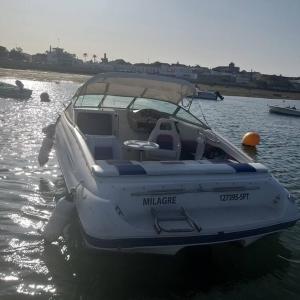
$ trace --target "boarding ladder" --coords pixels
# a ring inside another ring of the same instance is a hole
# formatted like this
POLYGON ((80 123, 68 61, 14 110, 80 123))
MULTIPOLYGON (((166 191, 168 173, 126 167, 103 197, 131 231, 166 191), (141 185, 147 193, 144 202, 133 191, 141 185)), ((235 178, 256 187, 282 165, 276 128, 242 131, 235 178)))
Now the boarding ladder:
POLYGON ((203 229, 193 220, 191 216, 188 215, 185 209, 182 207, 178 210, 170 212, 164 211, 160 211, 154 208, 151 208, 151 213, 154 219, 154 227, 155 231, 159 234, 162 232, 173 233, 194 232, 195 231, 199 232, 203 229))

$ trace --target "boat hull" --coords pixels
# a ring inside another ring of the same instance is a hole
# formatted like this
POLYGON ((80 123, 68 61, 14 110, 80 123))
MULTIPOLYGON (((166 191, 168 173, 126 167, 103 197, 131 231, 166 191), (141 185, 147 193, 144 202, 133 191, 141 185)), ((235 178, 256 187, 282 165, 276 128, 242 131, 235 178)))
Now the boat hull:
POLYGON ((296 109, 289 108, 285 108, 276 106, 269 106, 269 109, 270 113, 273 113, 285 115, 297 116, 300 117, 300 111, 296 109))
POLYGON ((193 99, 197 99, 210 100, 217 101, 221 101, 225 98, 218 92, 200 91, 195 95, 194 95, 193 99))
MULTIPOLYGON (((286 209, 287 213, 277 220, 270 218, 267 222, 263 220, 261 215, 260 221, 241 220, 237 215, 231 219, 233 224, 229 225, 229 220, 226 216, 226 208, 223 212, 216 209, 216 218, 211 222, 204 218, 205 212, 207 208, 203 207, 203 213, 200 212, 201 207, 198 214, 193 214, 193 218, 201 227, 200 231, 195 230, 191 232, 168 232, 164 231, 158 232, 155 228, 155 223, 150 212, 141 217, 145 222, 139 222, 140 216, 136 216, 137 220, 133 221, 128 220, 128 213, 120 204, 121 199, 115 199, 112 206, 108 199, 101 199, 95 195, 93 195, 82 187, 78 189, 78 193, 75 198, 78 216, 82 234, 86 247, 94 250, 135 253, 142 253, 165 254, 173 255, 185 248, 234 242, 238 242, 243 246, 248 246, 253 242, 267 235, 284 230, 293 225, 299 219, 299 215, 292 214, 292 210, 288 211, 293 205, 288 205, 286 209)), ((243 220, 242 214, 240 215, 243 220)))
POLYGON ((23 99, 27 99, 31 97, 32 91, 33 90, 25 89, 21 90, 17 89, 13 90, 0 90, 0 97, 5 98, 10 98, 23 99))
POLYGON ((266 227, 226 233, 220 232, 210 235, 198 235, 186 237, 175 237, 153 238, 131 238, 110 240, 108 239, 101 239, 90 236, 83 232, 83 236, 87 247, 94 250, 119 252, 138 253, 144 253, 161 254, 174 255, 184 248, 190 247, 194 247, 220 244, 234 242, 238 242, 243 246, 247 246, 260 239, 268 235, 276 233, 295 225, 296 221, 289 222, 272 225, 266 227))

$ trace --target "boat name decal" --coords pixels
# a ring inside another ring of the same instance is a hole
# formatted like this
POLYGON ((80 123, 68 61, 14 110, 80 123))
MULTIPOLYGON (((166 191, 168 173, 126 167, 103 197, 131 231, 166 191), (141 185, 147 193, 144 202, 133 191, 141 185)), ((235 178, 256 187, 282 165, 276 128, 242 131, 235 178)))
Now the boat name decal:
POLYGON ((221 201, 233 201, 248 200, 249 196, 249 193, 236 193, 232 194, 222 194, 219 196, 221 201))
POLYGON ((150 206, 163 205, 176 204, 176 196, 160 196, 156 197, 144 197, 143 200, 143 206, 150 206))

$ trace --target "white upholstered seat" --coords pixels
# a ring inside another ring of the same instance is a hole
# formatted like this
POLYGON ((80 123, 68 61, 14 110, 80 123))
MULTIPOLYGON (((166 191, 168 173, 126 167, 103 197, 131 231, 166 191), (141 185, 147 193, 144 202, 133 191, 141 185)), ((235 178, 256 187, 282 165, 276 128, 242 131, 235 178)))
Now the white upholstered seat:
POLYGON ((155 127, 152 131, 148 139, 150 142, 154 142, 159 145, 159 149, 154 150, 147 153, 147 159, 164 160, 177 160, 180 158, 181 148, 181 144, 179 134, 178 134, 174 120, 164 118, 160 118, 157 122, 155 127))
POLYGON ((87 143, 93 156, 95 160, 101 160, 120 159, 121 157, 121 150, 119 142, 116 136, 108 135, 86 135, 87 143))

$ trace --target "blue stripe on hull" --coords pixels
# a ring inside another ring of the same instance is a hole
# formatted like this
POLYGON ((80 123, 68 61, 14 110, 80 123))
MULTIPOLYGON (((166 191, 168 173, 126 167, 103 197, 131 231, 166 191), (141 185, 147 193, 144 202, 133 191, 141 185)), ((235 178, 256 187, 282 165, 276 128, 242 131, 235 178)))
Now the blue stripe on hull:
POLYGON ((113 161, 111 160, 106 162, 116 167, 119 173, 119 175, 142 175, 146 174, 146 172, 144 168, 140 165, 136 164, 134 164, 130 161, 113 161))
POLYGON ((141 166, 139 165, 135 165, 131 164, 133 165, 115 165, 118 170, 120 175, 141 175, 146 174, 146 173, 145 169, 141 166))
MULTIPOLYGON (((143 175, 147 174, 146 170, 145 170, 142 165, 134 164, 130 161, 126 160, 106 160, 107 163, 114 166, 118 171, 119 175, 143 175)), ((246 163, 228 163, 227 165, 231 167, 235 170, 236 173, 249 172, 256 172, 256 169, 252 166, 246 163)), ((168 165, 180 164, 184 164, 184 162, 180 161, 162 161, 159 163, 168 165)))
POLYGON ((100 239, 90 236, 84 232, 84 236, 86 240, 91 246, 104 249, 123 248, 146 247, 166 246, 181 245, 203 244, 214 243, 219 243, 234 240, 240 240, 248 237, 265 234, 269 234, 277 231, 285 229, 294 225, 298 221, 292 221, 261 228, 229 233, 219 232, 218 234, 210 235, 202 235, 183 237, 167 237, 145 238, 112 239, 100 239))
POLYGON ((234 168, 237 173, 244 172, 256 172, 256 169, 252 166, 246 163, 231 163, 227 165, 232 166, 230 167, 234 168))

